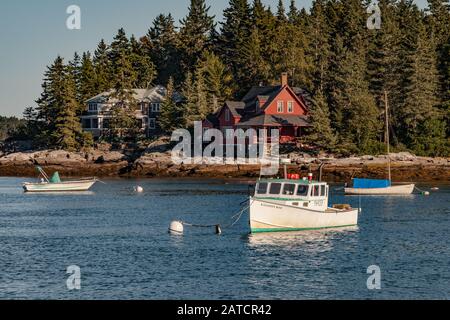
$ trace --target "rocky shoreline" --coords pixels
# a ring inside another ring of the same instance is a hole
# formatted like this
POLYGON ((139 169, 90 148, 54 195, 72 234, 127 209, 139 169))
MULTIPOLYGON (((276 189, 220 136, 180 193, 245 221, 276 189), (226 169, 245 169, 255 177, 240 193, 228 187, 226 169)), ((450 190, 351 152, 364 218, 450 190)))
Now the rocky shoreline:
MULTIPOLYGON (((35 165, 40 165, 50 172, 57 171, 64 177, 86 177, 91 176, 104 177, 115 177, 164 178, 179 177, 202 178, 255 178, 259 176, 260 167, 253 165, 176 165, 172 162, 170 152, 160 152, 156 151, 144 152, 138 155, 115 151, 95 151, 73 153, 62 151, 46 151, 19 153, 0 156, 0 176, 19 177, 36 177, 35 165)), ((328 157, 314 158, 305 154, 290 154, 289 156, 295 165, 290 167, 291 171, 300 172, 306 176, 309 170, 317 174, 321 163, 324 163, 322 174, 324 180, 332 182, 349 182, 353 176, 377 178, 386 178, 386 156, 376 157, 368 156, 337 159, 328 157)), ((400 182, 435 181, 445 182, 450 180, 450 158, 429 158, 417 157, 408 153, 391 154, 393 180, 400 182)))

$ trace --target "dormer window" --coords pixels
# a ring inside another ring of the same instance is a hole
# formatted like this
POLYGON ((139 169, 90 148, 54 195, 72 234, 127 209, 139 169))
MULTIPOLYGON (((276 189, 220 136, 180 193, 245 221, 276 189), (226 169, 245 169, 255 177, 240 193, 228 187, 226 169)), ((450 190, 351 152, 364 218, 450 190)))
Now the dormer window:
POLYGON ((152 103, 151 106, 151 111, 155 113, 159 113, 161 109, 161 104, 159 103, 152 103))
POLYGON ((98 105, 95 103, 89 103, 88 106, 88 110, 91 111, 98 111, 98 105))
POLYGON ((280 113, 284 113, 284 102, 282 101, 278 101, 277 106, 277 112, 280 113))

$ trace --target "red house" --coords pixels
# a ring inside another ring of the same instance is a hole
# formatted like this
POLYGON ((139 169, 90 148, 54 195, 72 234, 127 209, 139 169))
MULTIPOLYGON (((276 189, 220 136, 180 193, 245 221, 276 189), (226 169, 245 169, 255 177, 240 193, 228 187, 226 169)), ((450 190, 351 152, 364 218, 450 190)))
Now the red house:
POLYGON ((223 132, 227 129, 247 129, 252 128, 256 130, 265 129, 265 130, 280 129, 280 142, 283 143, 291 142, 302 135, 303 129, 310 126, 308 119, 308 108, 309 94, 305 91, 299 88, 293 88, 288 85, 288 77, 286 73, 282 73, 280 85, 274 86, 260 86, 251 88, 249 92, 243 97, 241 101, 227 101, 215 114, 211 115, 203 121, 203 128, 216 128, 222 130, 223 132))

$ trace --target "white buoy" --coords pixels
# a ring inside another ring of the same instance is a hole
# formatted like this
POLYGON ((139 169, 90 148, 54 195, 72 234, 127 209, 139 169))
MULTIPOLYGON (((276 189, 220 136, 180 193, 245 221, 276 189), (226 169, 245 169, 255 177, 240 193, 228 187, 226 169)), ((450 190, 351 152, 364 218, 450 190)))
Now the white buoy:
POLYGON ((433 191, 437 191, 440 189, 438 187, 434 187, 430 189, 433 191))
POLYGON ((177 235, 182 235, 184 231, 184 227, 182 222, 178 221, 172 221, 169 228, 169 233, 177 235))
POLYGON ((143 187, 139 186, 136 186, 134 189, 135 192, 138 193, 143 193, 144 191, 143 187))
POLYGON ((424 196, 429 196, 430 194, 430 192, 426 191, 424 192, 423 193, 424 196))

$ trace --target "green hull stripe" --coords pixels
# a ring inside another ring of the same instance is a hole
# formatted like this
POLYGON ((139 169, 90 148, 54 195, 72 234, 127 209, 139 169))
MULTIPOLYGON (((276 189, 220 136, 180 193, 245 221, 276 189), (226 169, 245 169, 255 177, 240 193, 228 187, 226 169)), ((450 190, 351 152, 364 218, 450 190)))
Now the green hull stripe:
POLYGON ((253 233, 257 233, 276 232, 282 232, 301 231, 310 231, 317 230, 330 229, 337 228, 354 227, 358 225, 344 225, 342 226, 323 227, 315 228, 252 228, 251 231, 253 233))

